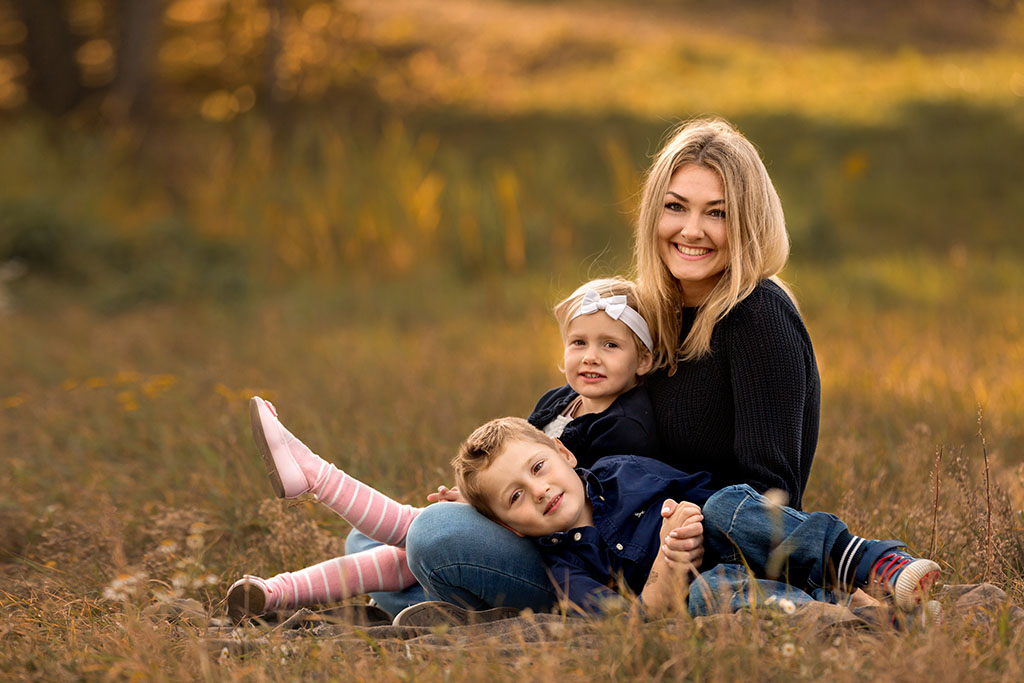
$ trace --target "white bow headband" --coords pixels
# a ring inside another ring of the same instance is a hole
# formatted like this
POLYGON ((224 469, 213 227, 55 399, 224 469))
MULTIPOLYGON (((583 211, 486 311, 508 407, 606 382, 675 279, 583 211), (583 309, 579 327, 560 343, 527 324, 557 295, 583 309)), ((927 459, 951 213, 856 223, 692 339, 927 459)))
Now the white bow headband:
POLYGON ((619 295, 603 298, 595 290, 591 289, 586 291, 579 307, 575 313, 570 317, 570 321, 580 316, 603 311, 611 318, 625 324, 641 341, 649 351, 653 352, 653 342, 647 322, 636 310, 629 306, 625 295, 619 295))

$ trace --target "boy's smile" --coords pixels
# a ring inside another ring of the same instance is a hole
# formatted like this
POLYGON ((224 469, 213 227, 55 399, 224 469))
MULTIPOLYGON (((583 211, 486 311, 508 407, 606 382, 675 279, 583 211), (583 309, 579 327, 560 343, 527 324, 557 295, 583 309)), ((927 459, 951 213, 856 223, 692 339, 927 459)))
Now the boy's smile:
POLYGON ((478 474, 479 487, 495 516, 508 527, 525 536, 540 537, 582 526, 592 525, 592 510, 586 495, 583 482, 573 468, 577 462, 575 456, 559 442, 550 447, 531 441, 511 440, 488 468, 478 474))

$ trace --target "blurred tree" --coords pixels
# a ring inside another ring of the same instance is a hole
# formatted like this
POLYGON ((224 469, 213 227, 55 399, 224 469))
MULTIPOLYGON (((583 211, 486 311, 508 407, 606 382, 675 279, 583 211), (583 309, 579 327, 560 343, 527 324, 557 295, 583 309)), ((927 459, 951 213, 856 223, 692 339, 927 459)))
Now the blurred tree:
POLYGON ((72 33, 68 24, 64 0, 13 0, 13 5, 26 28, 25 53, 31 72, 28 88, 29 95, 33 103, 51 114, 61 114, 68 111, 81 101, 86 91, 81 81, 75 54, 79 41, 72 33))
POLYGON ((107 113, 116 119, 139 118, 148 113, 149 100, 155 79, 155 67, 163 0, 119 0, 117 4, 118 12, 118 31, 119 43, 116 60, 116 75, 106 102, 107 113))

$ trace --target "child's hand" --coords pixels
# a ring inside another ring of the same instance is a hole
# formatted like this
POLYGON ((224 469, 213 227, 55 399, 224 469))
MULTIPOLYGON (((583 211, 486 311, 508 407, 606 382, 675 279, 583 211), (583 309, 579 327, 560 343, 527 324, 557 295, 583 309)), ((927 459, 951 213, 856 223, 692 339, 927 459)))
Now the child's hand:
POLYGON ((457 502, 464 503, 466 502, 458 488, 456 487, 449 488, 443 485, 438 487, 437 492, 426 495, 429 502, 457 502))
POLYGON ((700 566, 703 554, 703 529, 702 524, 703 516, 699 507, 689 502, 676 503, 670 499, 665 501, 662 511, 663 521, 660 535, 662 543, 659 553, 670 565, 678 564, 687 569, 696 569, 700 566))

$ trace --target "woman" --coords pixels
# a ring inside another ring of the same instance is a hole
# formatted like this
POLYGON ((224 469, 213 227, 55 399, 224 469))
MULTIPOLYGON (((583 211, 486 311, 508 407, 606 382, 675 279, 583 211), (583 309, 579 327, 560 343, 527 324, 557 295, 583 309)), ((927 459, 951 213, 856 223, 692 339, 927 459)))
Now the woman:
POLYGON ((781 204, 761 159, 752 144, 725 121, 698 121, 682 127, 659 153, 645 183, 635 241, 637 280, 662 367, 648 379, 647 387, 653 401, 665 461, 683 471, 711 471, 720 486, 744 482, 761 491, 773 488, 786 492, 790 507, 800 509, 817 441, 820 398, 819 378, 812 344, 791 295, 776 277, 788 258, 789 246, 781 204))
MULTIPOLYGON (((666 462, 686 471, 710 470, 719 484, 748 483, 758 490, 777 488, 787 492, 790 505, 799 509, 817 439, 819 400, 818 374, 811 343, 793 300, 775 276, 785 263, 789 249, 781 205, 763 164, 751 143, 724 121, 696 121, 680 128, 658 155, 646 179, 635 237, 635 267, 661 368, 649 381, 666 462)), ((533 544, 492 523, 465 505, 443 503, 427 507, 409 529, 407 548, 410 568, 431 597, 478 610, 500 605, 547 610, 557 599, 533 544)), ((383 607, 395 613, 404 601, 421 599, 416 589, 410 594, 377 596, 383 607)), ((360 549, 357 536, 352 549, 360 549)))

